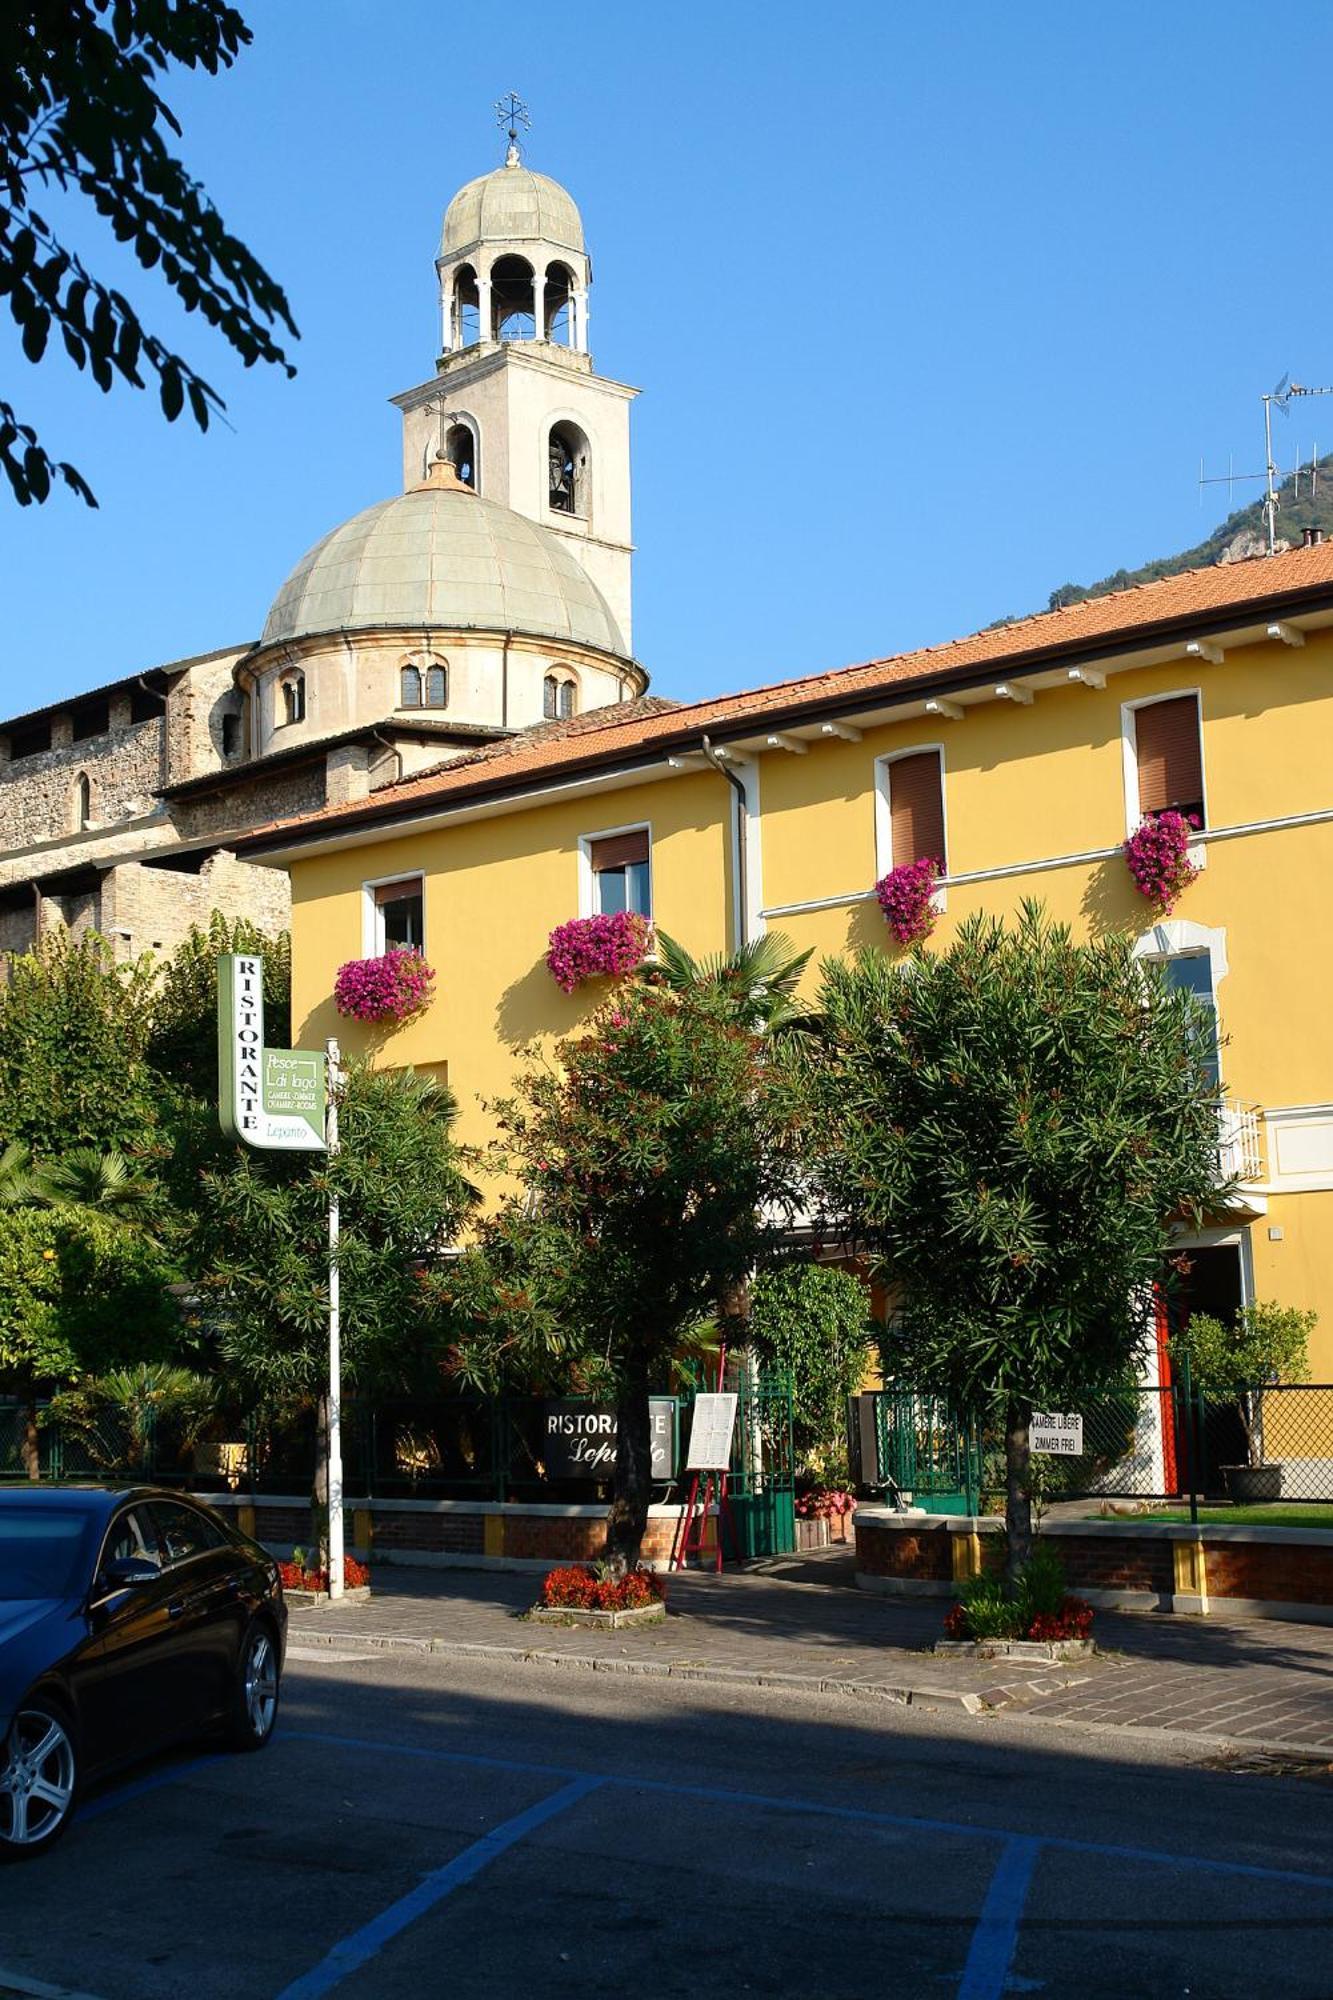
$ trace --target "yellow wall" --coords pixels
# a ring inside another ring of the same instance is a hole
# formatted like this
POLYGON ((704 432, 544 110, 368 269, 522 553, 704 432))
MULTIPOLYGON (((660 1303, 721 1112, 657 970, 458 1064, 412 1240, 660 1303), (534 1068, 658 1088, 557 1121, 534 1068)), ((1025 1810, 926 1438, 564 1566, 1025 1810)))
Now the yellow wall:
POLYGON ((336 1034, 349 1055, 374 1047, 383 1061, 445 1070, 460 1105, 459 1138, 481 1144, 494 1134, 482 1102, 508 1092, 521 1046, 569 1034, 594 1008, 605 990, 583 989, 568 998, 555 985, 543 962, 550 930, 579 913, 578 840, 606 828, 650 821, 653 893, 659 923, 691 951, 715 951, 726 926, 725 832, 717 814, 723 780, 708 772, 402 838, 301 862, 293 871, 293 1019, 296 1040, 308 1047, 336 1034), (437 972, 434 1002, 425 1015, 386 1038, 338 1016, 330 998, 338 965, 363 955, 363 881, 419 871, 424 874, 426 956, 437 972))
MULTIPOLYGON (((964 721, 912 721, 867 731, 859 743, 824 738, 801 757, 774 750, 760 759, 763 900, 767 908, 859 894, 875 881, 875 758, 935 742, 944 746, 949 885, 938 944, 975 908, 1005 916, 1023 896, 1037 896, 1081 932, 1148 929, 1152 913, 1131 884, 1118 848, 1127 830, 1121 704, 1194 687, 1201 690, 1208 825, 1213 830, 1328 809, 1333 726, 1333 637, 1313 633, 1299 650, 1275 642, 1230 651, 1219 665, 1183 661, 1111 675, 1102 691, 1076 686, 1038 693, 1031 708, 997 701, 969 708, 964 721), (976 883, 953 878, 997 868, 1010 872, 976 883), (1061 858, 1113 849, 1091 862, 1061 858)), ((383 1060, 447 1066, 467 1141, 490 1136, 480 1101, 508 1090, 519 1044, 571 1031, 600 996, 559 994, 542 962, 549 931, 578 910, 577 838, 612 826, 651 821, 655 922, 697 953, 727 946, 729 791, 719 775, 704 771, 527 810, 299 862, 293 867, 295 1019, 302 1042, 337 1031, 354 1048, 359 1034, 334 1014, 329 997, 338 964, 362 954, 362 881, 424 869, 427 953, 438 974, 437 999, 427 1015, 383 1044, 383 1060)), ((1230 969, 1217 991, 1229 1095, 1270 1107, 1333 1102, 1327 998, 1333 990, 1333 939, 1326 916, 1333 873, 1333 823, 1258 831, 1206 844, 1206 870, 1179 902, 1176 918, 1225 932, 1230 969)), ((1333 1381, 1333 1209, 1329 1194, 1274 1194, 1250 1233, 1257 1294, 1317 1307, 1324 1317, 1314 1358, 1316 1378, 1333 1381)), ((820 956, 889 945, 876 903, 847 900, 825 910, 783 913, 769 922, 820 956)))

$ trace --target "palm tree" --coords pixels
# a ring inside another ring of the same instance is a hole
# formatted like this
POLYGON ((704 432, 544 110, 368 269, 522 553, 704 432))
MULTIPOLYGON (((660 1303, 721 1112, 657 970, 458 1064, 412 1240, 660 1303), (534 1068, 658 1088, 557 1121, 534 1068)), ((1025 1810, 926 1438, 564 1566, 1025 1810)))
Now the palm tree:
POLYGON ((38 1199, 38 1176, 32 1167, 28 1148, 21 1141, 11 1141, 0 1153, 0 1207, 26 1206, 38 1199))
MULTIPOLYGON (((125 1155, 114 1149, 105 1153, 90 1145, 74 1148, 60 1160, 42 1165, 30 1175, 31 1191, 26 1198, 45 1206, 72 1206, 92 1209, 113 1219, 146 1229, 154 1219, 159 1192, 149 1177, 136 1173, 125 1155)), ((0 1156, 0 1176, 4 1176, 4 1156, 0 1156)))
POLYGON ((732 955, 714 954, 697 959, 666 933, 656 933, 656 964, 644 967, 644 977, 678 992, 688 991, 714 996, 734 1017, 738 1025, 755 1032, 775 1034, 805 1025, 812 1016, 795 998, 795 990, 813 951, 794 953, 790 939, 780 932, 771 932, 742 944, 732 955))

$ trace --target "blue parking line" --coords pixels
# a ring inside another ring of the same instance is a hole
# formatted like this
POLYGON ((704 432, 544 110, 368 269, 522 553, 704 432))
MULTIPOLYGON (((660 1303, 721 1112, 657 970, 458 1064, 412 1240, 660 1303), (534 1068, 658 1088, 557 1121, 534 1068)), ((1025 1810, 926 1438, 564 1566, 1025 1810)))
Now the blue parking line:
POLYGON ((1007 1841, 998 1859, 974 1932, 955 2000, 1002 2000, 1017 1946, 1020 1923, 1041 1841, 1017 1836, 1007 1841))
MULTIPOLYGON (((786 1796, 609 1774, 589 1774, 569 1768, 318 1732, 284 1730, 282 1741, 318 1743, 482 1769, 496 1769, 519 1774, 574 1779, 592 1776, 597 1784, 725 1806, 749 1806, 795 1814, 826 1817, 909 1832, 1005 1842, 1029 1837, 1009 1828, 904 1815, 786 1796)), ((1333 1890, 1333 1875, 1287 1870, 1124 1844, 1083 1841, 1068 1837, 1041 1835, 1038 1844, 1061 1851, 1327 1890, 1333 1890)))
POLYGON ((284 1989, 277 2000, 317 2000, 363 1967, 408 1926, 455 1891, 469 1883, 493 1861, 547 1821, 563 1813, 601 1785, 599 1778, 581 1777, 498 1826, 446 1864, 424 1876, 418 1885, 332 1949, 321 1962, 284 1989))
POLYGON ((75 1824, 97 1818, 121 1805, 188 1777, 194 1773, 223 1761, 218 1754, 210 1754, 176 1764, 105 1792, 79 1807, 75 1815, 75 1824))

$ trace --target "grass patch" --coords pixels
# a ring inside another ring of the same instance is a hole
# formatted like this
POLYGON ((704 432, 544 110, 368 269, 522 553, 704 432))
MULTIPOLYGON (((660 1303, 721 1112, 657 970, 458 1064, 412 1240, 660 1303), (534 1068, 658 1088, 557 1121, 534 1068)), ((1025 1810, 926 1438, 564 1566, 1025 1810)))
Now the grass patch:
MULTIPOLYGON (((1333 1530, 1333 1503, 1308 1505, 1284 1504, 1200 1507, 1198 1517, 1200 1524, 1262 1525, 1333 1530)), ((1189 1508, 1156 1510, 1142 1515, 1116 1517, 1124 1520, 1128 1527, 1139 1521, 1190 1522, 1189 1508)), ((1107 1518, 1099 1514, 1089 1514, 1090 1520, 1107 1518)))

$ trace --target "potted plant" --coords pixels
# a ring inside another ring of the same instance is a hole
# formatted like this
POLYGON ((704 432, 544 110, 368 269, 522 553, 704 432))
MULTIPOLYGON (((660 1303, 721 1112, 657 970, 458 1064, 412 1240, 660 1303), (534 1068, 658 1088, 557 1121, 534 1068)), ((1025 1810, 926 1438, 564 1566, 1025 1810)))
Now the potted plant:
POLYGON ((1282 1496, 1283 1464, 1265 1459, 1263 1427, 1263 1389, 1279 1382, 1294 1383, 1308 1380, 1307 1346, 1318 1315, 1271 1302, 1255 1302, 1240 1308, 1231 1324, 1207 1314, 1193 1314, 1172 1344, 1173 1357, 1187 1359, 1192 1381, 1206 1396, 1234 1398, 1246 1440, 1247 1464, 1221 1467, 1231 1501, 1250 1504, 1277 1500, 1282 1496))
POLYGON ((628 910, 609 914, 572 919, 557 927, 549 936, 546 964, 557 985, 567 994, 572 994, 585 980, 596 977, 623 977, 636 970, 646 957, 651 929, 643 915, 628 910))
POLYGON ((1146 817, 1122 846, 1132 880, 1139 891, 1161 914, 1169 914, 1185 889, 1195 881, 1200 870, 1189 857, 1189 846, 1200 824, 1196 815, 1185 816, 1172 808, 1146 817))
POLYGON ((409 947, 397 947, 380 956, 347 962, 338 970, 333 997, 339 1014, 366 1023, 399 1025, 423 1012, 431 1001, 435 973, 420 953, 409 947))
POLYGON ((875 894, 895 941, 905 949, 924 941, 933 931, 937 915, 934 899, 937 880, 943 869, 942 861, 932 857, 893 868, 875 884, 875 894))

